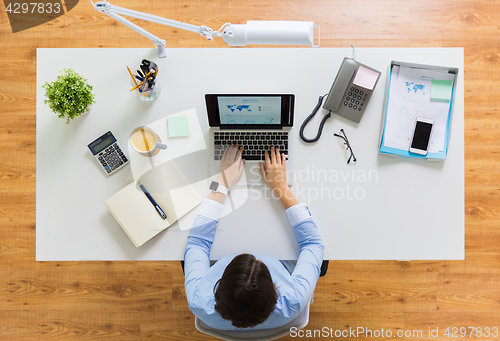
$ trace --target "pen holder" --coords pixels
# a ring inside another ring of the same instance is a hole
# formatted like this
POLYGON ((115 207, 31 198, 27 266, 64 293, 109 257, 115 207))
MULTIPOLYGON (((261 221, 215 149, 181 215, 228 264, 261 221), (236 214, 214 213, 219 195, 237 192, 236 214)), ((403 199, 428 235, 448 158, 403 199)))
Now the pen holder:
MULTIPOLYGON (((161 86, 157 78, 153 84, 153 88, 145 91, 140 91, 139 88, 134 90, 134 92, 138 93, 140 97, 141 100, 145 102, 152 102, 156 100, 159 96, 161 92, 161 86)), ((135 85, 131 79, 131 85, 135 87, 135 85)))

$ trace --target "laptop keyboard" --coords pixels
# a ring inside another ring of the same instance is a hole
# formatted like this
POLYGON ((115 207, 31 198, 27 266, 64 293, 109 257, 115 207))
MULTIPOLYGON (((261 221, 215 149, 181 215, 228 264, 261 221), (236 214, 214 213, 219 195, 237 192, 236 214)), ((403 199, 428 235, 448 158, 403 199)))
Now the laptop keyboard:
POLYGON ((232 144, 237 144, 244 147, 242 158, 246 160, 265 160, 265 150, 270 151, 271 147, 278 148, 281 153, 285 155, 288 161, 288 132, 268 132, 264 131, 258 132, 242 132, 240 131, 226 132, 219 131, 221 132, 214 132, 214 160, 221 160, 223 154, 225 149, 232 144))

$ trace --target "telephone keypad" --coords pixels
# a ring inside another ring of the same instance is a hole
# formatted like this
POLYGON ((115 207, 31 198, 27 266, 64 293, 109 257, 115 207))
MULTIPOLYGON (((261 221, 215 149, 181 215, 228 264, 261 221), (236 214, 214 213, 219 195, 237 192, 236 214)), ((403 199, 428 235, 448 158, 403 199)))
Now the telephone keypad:
POLYGON ((364 102, 366 102, 368 98, 368 94, 361 90, 353 87, 351 87, 345 97, 344 106, 348 106, 348 107, 353 109, 354 110, 360 111, 362 110, 364 106, 364 102))

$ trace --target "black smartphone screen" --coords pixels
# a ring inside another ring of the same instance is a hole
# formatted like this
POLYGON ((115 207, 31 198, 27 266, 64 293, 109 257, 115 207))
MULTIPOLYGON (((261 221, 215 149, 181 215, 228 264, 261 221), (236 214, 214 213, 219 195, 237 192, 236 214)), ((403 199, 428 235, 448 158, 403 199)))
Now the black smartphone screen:
POLYGON ((413 139, 411 144, 411 148, 416 149, 423 150, 427 150, 432 129, 432 124, 420 121, 417 121, 416 124, 415 130, 413 135, 413 139))

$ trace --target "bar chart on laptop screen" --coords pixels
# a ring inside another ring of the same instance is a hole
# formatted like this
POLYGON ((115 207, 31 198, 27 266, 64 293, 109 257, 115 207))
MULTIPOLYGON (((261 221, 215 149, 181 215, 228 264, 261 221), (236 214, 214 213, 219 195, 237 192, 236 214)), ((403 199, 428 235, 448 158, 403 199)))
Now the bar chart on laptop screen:
POLYGON ((220 118, 221 124, 281 124, 281 97, 219 97, 218 102, 220 118))

